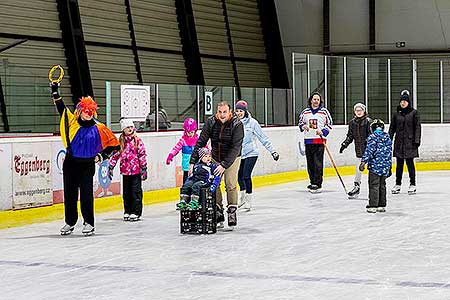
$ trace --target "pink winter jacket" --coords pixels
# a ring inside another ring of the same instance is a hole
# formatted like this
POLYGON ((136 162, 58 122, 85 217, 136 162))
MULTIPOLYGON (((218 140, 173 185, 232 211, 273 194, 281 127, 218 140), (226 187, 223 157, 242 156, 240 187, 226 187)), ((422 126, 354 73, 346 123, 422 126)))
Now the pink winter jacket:
POLYGON ((114 168, 120 158, 120 173, 123 175, 133 175, 140 174, 142 168, 147 168, 146 151, 144 144, 140 138, 137 138, 137 149, 135 146, 135 141, 133 136, 124 136, 124 147, 123 151, 118 152, 111 157, 109 163, 110 163, 110 167, 114 168))
POLYGON ((194 148, 198 139, 198 135, 196 134, 192 137, 188 137, 185 132, 170 152, 168 156, 168 160, 170 160, 170 161, 178 154, 181 149, 182 153, 182 167, 183 171, 188 171, 189 169, 189 162, 194 148))

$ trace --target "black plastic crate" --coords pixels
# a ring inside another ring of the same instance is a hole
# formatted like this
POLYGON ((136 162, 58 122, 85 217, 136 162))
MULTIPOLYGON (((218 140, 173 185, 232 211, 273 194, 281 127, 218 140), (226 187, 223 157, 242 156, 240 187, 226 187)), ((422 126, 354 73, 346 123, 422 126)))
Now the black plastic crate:
POLYGON ((200 194, 199 200, 200 208, 196 210, 180 210, 180 232, 183 234, 189 233, 192 234, 211 234, 216 233, 216 214, 217 210, 215 197, 215 193, 211 193, 207 187, 201 189, 200 194))

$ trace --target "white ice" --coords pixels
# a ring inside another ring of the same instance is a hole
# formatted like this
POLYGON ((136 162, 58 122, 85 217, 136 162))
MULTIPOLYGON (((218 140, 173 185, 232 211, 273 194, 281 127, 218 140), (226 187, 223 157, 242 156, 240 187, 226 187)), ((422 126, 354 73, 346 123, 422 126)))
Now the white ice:
MULTIPOLYGON (((362 195, 359 200, 348 200, 337 178, 325 178, 323 194, 312 195, 305 191, 306 181, 262 188, 255 191, 254 210, 238 214, 238 227, 232 232, 223 231, 213 235, 180 235, 179 230, 179 218, 174 202, 145 207, 145 220, 135 223, 123 223, 120 212, 96 215, 96 236, 82 237, 80 220, 73 235, 64 238, 58 234, 63 221, 28 226, 0 231, 0 299, 221 299, 352 299, 450 299, 450 205, 448 189, 450 172, 418 172, 417 195, 407 195, 408 179, 405 173, 401 195, 388 195, 387 213, 368 214, 364 211, 367 200, 367 175, 363 176, 362 195)), ((350 189, 353 178, 349 176, 344 179, 350 189)), ((388 179, 388 190, 394 185, 394 177, 388 179)))

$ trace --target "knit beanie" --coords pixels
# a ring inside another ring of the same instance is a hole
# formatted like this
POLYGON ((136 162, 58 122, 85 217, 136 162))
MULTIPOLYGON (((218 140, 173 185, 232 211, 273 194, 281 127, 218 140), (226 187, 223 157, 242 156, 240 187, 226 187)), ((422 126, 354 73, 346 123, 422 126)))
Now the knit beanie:
POLYGON ((407 90, 403 90, 401 93, 400 101, 407 101, 410 105, 410 98, 409 91, 407 90))
POLYGON ((125 128, 130 127, 134 127, 134 124, 132 120, 130 119, 122 119, 120 122, 121 127, 121 131, 123 131, 125 128))
POLYGON ((199 161, 206 155, 211 155, 211 150, 209 148, 203 147, 198 150, 199 157, 199 161))
POLYGON ((356 103, 353 108, 353 111, 356 111, 357 108, 359 108, 363 110, 365 113, 366 111, 366 106, 362 103, 356 103))
POLYGON ((248 110, 248 103, 246 101, 242 100, 241 100, 237 102, 236 101, 235 107, 236 111, 237 109, 241 110, 246 111, 248 110))

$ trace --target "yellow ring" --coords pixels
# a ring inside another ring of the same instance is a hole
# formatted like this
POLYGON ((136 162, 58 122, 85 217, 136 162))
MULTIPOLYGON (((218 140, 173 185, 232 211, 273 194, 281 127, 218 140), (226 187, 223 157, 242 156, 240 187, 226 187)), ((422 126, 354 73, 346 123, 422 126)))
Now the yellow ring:
POLYGON ((64 76, 64 69, 60 66, 62 65, 56 65, 52 67, 49 72, 48 77, 51 83, 57 83, 61 82, 64 76), (58 68, 60 71, 59 77, 57 79, 53 79, 53 75, 54 73, 58 68))

